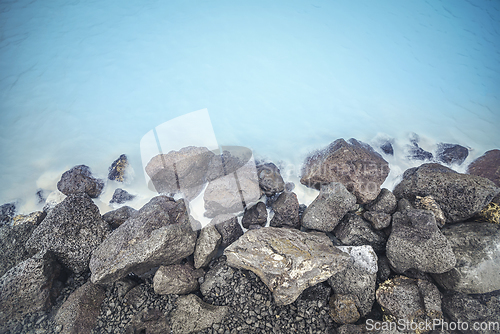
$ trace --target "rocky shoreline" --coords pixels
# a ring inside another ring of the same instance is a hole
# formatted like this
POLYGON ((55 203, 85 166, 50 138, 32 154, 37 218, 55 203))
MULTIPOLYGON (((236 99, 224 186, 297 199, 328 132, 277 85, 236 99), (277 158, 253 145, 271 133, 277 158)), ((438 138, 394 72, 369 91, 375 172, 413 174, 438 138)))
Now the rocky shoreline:
MULTIPOLYGON (((159 194, 138 210, 125 205, 135 196, 118 188, 111 201, 123 206, 102 216, 92 199, 99 197, 107 182, 94 177, 87 165, 76 166, 62 175, 57 187, 64 196, 55 201, 48 199, 43 210, 26 215, 15 215, 15 204, 0 205, 0 333, 367 333, 500 333, 500 150, 490 150, 470 164, 467 174, 459 174, 443 164, 462 164, 467 156, 467 149, 458 145, 441 144, 436 159, 413 143, 413 159, 422 160, 422 166, 408 169, 393 191, 380 188, 389 173, 389 163, 366 143, 340 139, 305 159, 300 183, 319 190, 318 196, 309 206, 299 203, 293 184, 285 183, 277 166, 270 162, 256 162, 248 158, 248 150, 227 150, 220 155, 199 147, 189 147, 153 157, 145 170, 159 194), (208 225, 193 218, 190 201, 202 195, 208 225), (485 323, 490 327, 478 331, 472 326, 485 323), (427 322, 435 327, 412 328, 427 322)), ((111 165, 108 180, 124 182, 128 161, 123 154, 111 165)), ((393 154, 389 142, 380 147, 385 154, 393 154)))

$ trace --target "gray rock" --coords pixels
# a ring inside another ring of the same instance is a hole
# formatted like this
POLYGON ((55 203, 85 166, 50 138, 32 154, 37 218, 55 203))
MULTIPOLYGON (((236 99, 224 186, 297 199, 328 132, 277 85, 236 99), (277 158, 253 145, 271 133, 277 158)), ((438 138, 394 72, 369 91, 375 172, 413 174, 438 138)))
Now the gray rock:
POLYGON ((276 201, 272 204, 272 208, 274 212, 274 215, 270 222, 270 226, 277 227, 284 227, 300 229, 301 224, 299 218, 299 204, 296 193, 285 191, 280 194, 276 201))
POLYGON ((243 231, 240 225, 236 216, 228 214, 223 214, 225 215, 220 215, 214 218, 210 223, 210 225, 214 225, 221 236, 222 240, 220 245, 222 248, 226 247, 236 241, 239 237, 243 235, 243 231))
POLYGON ((0 276, 2 276, 5 272, 19 263, 31 257, 35 253, 26 249, 25 244, 31 235, 32 231, 36 228, 46 215, 44 212, 37 211, 27 215, 19 215, 14 217, 11 224, 7 224, 0 227, 0 257, 2 260, 0 263, 0 276))
POLYGON ((388 214, 392 214, 396 211, 397 207, 397 202, 396 198, 393 193, 389 189, 383 188, 375 200, 369 203, 365 206, 367 210, 371 211, 382 212, 388 214))
POLYGON ((391 272, 390 263, 386 255, 382 255, 378 257, 377 265, 378 265, 377 279, 377 283, 381 283, 387 280, 391 274, 391 272))
POLYGON ((397 272, 402 273, 409 269, 414 269, 430 273, 443 273, 450 270, 455 267, 456 259, 449 242, 443 235, 437 226, 433 213, 426 210, 411 209, 404 212, 398 212, 393 215, 392 230, 386 246, 386 252, 390 263, 397 272))
POLYGON ((135 280, 130 277, 127 276, 115 282, 114 283, 113 285, 116 291, 117 296, 120 301, 124 298, 129 291, 136 287, 139 283, 135 280))
POLYGON ((158 334, 171 333, 170 328, 168 320, 165 316, 163 312, 157 308, 152 309, 145 309, 141 311, 133 316, 130 322, 127 326, 125 333, 128 334, 144 333, 151 334, 158 334))
POLYGON ((200 298, 193 294, 182 296, 177 300, 177 307, 171 314, 171 329, 174 334, 186 334, 202 330, 210 327, 216 323, 222 323, 229 311, 228 306, 214 306, 203 302, 200 298))
POLYGON ((321 184, 325 184, 333 182, 340 182, 351 192, 356 196, 358 203, 365 204, 375 199, 380 191, 380 186, 385 180, 389 172, 389 166, 387 162, 367 144, 351 139, 347 142, 343 139, 338 139, 323 150, 318 152, 307 158, 302 172, 301 183, 309 187, 313 187, 319 189, 321 184))
POLYGON ((437 160, 449 164, 456 164, 461 165, 465 160, 468 156, 469 152, 467 148, 457 144, 438 143, 437 160))
POLYGON ((171 198, 166 196, 157 196, 139 210, 138 214, 129 219, 109 235, 107 239, 94 251, 90 263, 90 269, 92 273, 91 279, 93 283, 109 283, 117 280, 132 272, 140 274, 160 265, 166 265, 175 263, 193 253, 197 236, 190 226, 190 218, 183 200, 175 201, 171 198))
POLYGON ((376 292, 376 299, 382 308, 386 320, 394 322, 407 322, 424 323, 427 321, 433 322, 433 320, 442 319, 441 298, 440 293, 436 286, 427 281, 408 278, 404 276, 399 276, 386 281, 380 285, 376 292))
POLYGON ((65 195, 84 193, 93 198, 97 198, 101 193, 104 186, 104 182, 102 180, 94 178, 89 167, 85 165, 78 165, 65 172, 62 176, 60 180, 57 184, 57 189, 65 195))
POLYGON ((209 166, 206 177, 208 182, 227 175, 232 174, 249 162, 252 156, 252 151, 247 148, 239 146, 229 146, 227 147, 222 147, 223 153, 214 155, 210 161, 209 166))
POLYGON ((373 211, 367 211, 363 213, 363 217, 368 221, 369 221, 376 230, 380 230, 386 228, 390 225, 391 221, 391 215, 388 214, 383 212, 373 211))
POLYGON ((145 288, 144 285, 137 285, 127 292, 123 299, 124 304, 125 304, 131 307, 135 310, 140 310, 144 306, 148 299, 148 294, 146 290, 145 292, 145 288))
POLYGON ((437 283, 443 288, 469 294, 480 294, 500 290, 500 249, 498 246, 500 243, 500 225, 488 223, 461 223, 455 225, 444 227, 442 232, 450 244, 457 260, 457 264, 455 268, 445 273, 433 276, 437 283))
POLYGON ((352 213, 348 213, 336 228, 333 233, 344 245, 353 246, 371 245, 376 252, 385 250, 386 239, 383 232, 374 230, 371 224, 360 216, 352 213))
POLYGON ((428 160, 432 160, 433 158, 433 154, 421 148, 417 143, 418 142, 413 142, 412 144, 407 146, 407 149, 408 153, 407 158, 413 160, 423 160, 421 161, 428 160))
POLYGON ((20 319, 28 313, 48 310, 52 304, 51 299, 52 287, 54 280, 59 274, 60 268, 51 252, 44 251, 20 263, 5 273, 0 279, 0 324, 6 323, 9 319, 20 319))
POLYGON ((16 207, 15 203, 7 203, 0 206, 0 226, 3 224, 8 223, 14 216, 16 211, 16 207))
POLYGON ((453 223, 469 219, 481 211, 500 191, 500 189, 492 181, 473 175, 461 174, 454 171, 447 167, 438 164, 430 163, 406 170, 403 175, 403 179, 395 188, 393 192, 397 199, 405 198, 413 202, 416 196, 432 196, 445 215, 448 223, 453 223))
POLYGON ((417 195, 416 197, 415 195, 415 200, 414 205, 416 209, 428 210, 432 212, 434 214, 437 226, 441 228, 445 225, 446 221, 446 218, 443 212, 440 207, 437 203, 432 196, 428 196, 422 197, 417 195))
POLYGON ((257 225, 264 226, 267 222, 268 215, 265 203, 259 202, 250 208, 246 209, 242 219, 242 223, 243 227, 248 229, 252 225, 257 225))
POLYGON ((62 331, 59 333, 68 334, 91 333, 92 329, 95 327, 102 303, 105 297, 105 290, 101 287, 88 282, 72 293, 59 309, 54 319, 56 323, 62 326, 62 331))
POLYGON ((291 303, 308 287, 324 281, 337 272, 343 269, 350 257, 333 246, 328 237, 324 234, 322 237, 292 229, 285 229, 270 227, 266 227, 256 230, 249 230, 237 241, 224 250, 229 265, 238 268, 250 270, 260 277, 272 292, 277 305, 286 305, 291 303))
POLYGON ((232 280, 235 270, 227 265, 226 256, 221 256, 205 275, 203 283, 200 284, 200 290, 203 296, 208 296, 212 290, 216 289, 220 289, 221 287, 229 289, 230 288, 228 283, 232 280))
POLYGON ((111 204, 113 203, 122 204, 135 198, 135 195, 132 195, 126 191, 120 188, 116 188, 114 192, 112 198, 109 203, 111 204))
POLYGON ((207 266, 209 263, 217 253, 219 247, 222 241, 222 237, 214 225, 208 225, 201 230, 198 238, 196 244, 194 255, 194 264, 195 268, 199 268, 207 266))
POLYGON ((359 320, 360 316, 357 307, 359 304, 359 300, 357 296, 353 295, 346 295, 334 293, 330 300, 330 314, 332 318, 336 323, 345 324, 350 324, 354 323, 359 320))
POLYGON ((108 212, 102 216, 103 221, 104 221, 110 226, 114 229, 116 229, 128 219, 134 215, 137 214, 138 211, 128 206, 124 206, 120 208, 112 211, 108 212))
POLYGON ((306 208, 302 217, 302 226, 306 228, 318 230, 326 232, 331 232, 338 224, 345 214, 353 208, 356 203, 356 199, 352 194, 348 192, 344 185, 340 183, 333 183, 321 186, 321 191, 314 201, 306 208))
POLYGON ((500 188, 500 150, 494 149, 487 152, 480 157, 475 160, 468 166, 467 171, 468 174, 480 176, 488 179, 495 183, 500 188))
POLYGON ((81 273, 88 270, 89 262, 92 253, 108 235, 109 231, 106 225, 102 220, 99 210, 88 195, 80 193, 70 195, 57 205, 48 213, 46 217, 35 229, 26 243, 27 249, 42 250, 52 250, 60 262, 75 273, 81 273))
MULTIPOLYGON (((337 246, 337 248, 350 256, 350 261, 343 270, 337 272, 328 279, 328 282, 333 289, 335 294, 347 296, 356 296, 356 301, 355 306, 359 315, 363 317, 371 311, 375 298, 375 291, 378 267, 377 262, 377 256, 371 246, 359 246, 355 247, 349 246, 337 246)), ((347 324, 352 322, 343 322, 347 324)))
POLYGON ((194 268, 189 264, 173 264, 175 265, 161 266, 156 272, 153 279, 154 292, 161 295, 168 294, 187 294, 197 290, 199 286, 197 278, 194 273, 194 268))
POLYGON ((118 159, 113 162, 109 169, 108 176, 108 180, 113 180, 119 182, 124 182, 125 180, 125 175, 126 169, 129 165, 129 163, 126 155, 122 154, 118 159))
POLYGON ((380 148, 385 154, 390 155, 392 156, 394 153, 393 147, 391 142, 388 141, 384 143, 380 146, 380 148))
POLYGON ((273 163, 266 163, 261 165, 257 166, 257 170, 259 181, 260 187, 266 196, 272 196, 276 194, 284 191, 285 184, 281 175, 278 167, 273 163))

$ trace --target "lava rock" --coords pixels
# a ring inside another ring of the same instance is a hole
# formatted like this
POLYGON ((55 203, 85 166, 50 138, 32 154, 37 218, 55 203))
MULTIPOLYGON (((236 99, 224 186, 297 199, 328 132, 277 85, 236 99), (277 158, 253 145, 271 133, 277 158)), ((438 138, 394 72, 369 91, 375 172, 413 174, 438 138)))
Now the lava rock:
POLYGON ((438 143, 437 160, 449 164, 456 164, 461 165, 465 160, 468 156, 469 152, 467 148, 457 144, 438 143))
POLYGON ((392 231, 387 243, 386 250, 387 256, 392 266, 397 272, 402 273, 409 269, 414 269, 430 273, 443 273, 450 270, 455 267, 457 261, 450 244, 438 228, 433 213, 426 210, 420 210, 415 209, 402 212, 398 212, 393 215, 392 231))
POLYGON ((390 155, 392 156, 394 153, 393 147, 391 143, 390 142, 386 142, 380 146, 380 148, 385 154, 390 155))
POLYGON ((446 221, 446 218, 443 212, 440 207, 437 203, 432 196, 428 196, 422 197, 417 195, 416 197, 415 195, 415 201, 414 205, 416 209, 420 209, 427 210, 431 211, 433 213, 438 227, 441 228, 445 225, 446 221))
POLYGON ((494 149, 487 152, 480 157, 475 160, 468 166, 467 171, 468 174, 480 176, 488 179, 495 183, 500 188, 500 150, 494 149))
POLYGON ((26 243, 27 249, 39 250, 51 250, 56 256, 59 261, 75 273, 81 273, 88 270, 89 263, 92 252, 97 248, 106 237, 109 232, 108 228, 101 218, 99 210, 88 195, 80 193, 70 195, 57 205, 48 213, 46 217, 34 230, 26 243))
POLYGON ((416 196, 432 196, 443 212, 446 217, 446 223, 454 223, 468 219, 472 217, 483 209, 500 191, 500 189, 491 181, 478 176, 458 173, 447 167, 433 163, 424 164, 419 167, 409 169, 404 172, 403 179, 395 188, 393 192, 397 199, 405 198, 410 201, 414 201, 416 196))
POLYGON ((256 225, 265 226, 267 222, 268 215, 265 203, 259 202, 250 208, 246 209, 242 219, 242 223, 243 227, 248 229, 252 225, 256 225))
POLYGON ((407 147, 408 153, 407 158, 413 160, 423 160, 421 161, 428 160, 432 160, 433 158, 433 154, 427 151, 418 146, 419 145, 415 142, 413 143, 407 147))
POLYGON ((228 214, 223 214, 225 215, 220 215, 214 218, 210 223, 210 224, 215 226, 220 235, 221 235, 222 239, 220 246, 224 248, 236 241, 240 237, 243 235, 243 231, 240 225, 236 216, 228 214))
POLYGON ((117 280, 132 272, 140 274, 160 265, 172 264, 188 256, 194 252, 197 235, 191 228, 190 219, 183 199, 176 201, 166 196, 157 196, 141 208, 137 214, 128 220, 110 234, 106 240, 94 251, 90 263, 92 283, 109 283, 117 280))
POLYGON ((500 226, 495 224, 485 223, 461 223, 455 225, 447 226, 441 230, 443 234, 447 239, 452 248, 457 261, 456 267, 445 273, 432 275, 438 284, 446 289, 469 294, 480 294, 500 290, 500 249, 498 245, 500 242, 500 226))
POLYGON ((356 203, 356 199, 352 194, 348 192, 344 185, 340 183, 333 183, 321 186, 321 191, 314 201, 306 208, 302 217, 302 226, 309 229, 313 229, 326 232, 331 232, 339 223, 346 213, 352 209, 356 203))
POLYGON ((61 333, 68 334, 90 333, 95 326, 100 309, 105 296, 105 290, 99 286, 88 282, 72 293, 59 309, 54 319, 56 323, 62 326, 62 330, 61 333))
POLYGON ((84 193, 93 198, 97 198, 101 193, 104 186, 104 181, 94 178, 89 167, 85 165, 78 165, 65 172, 62 176, 60 180, 57 184, 57 189, 65 195, 77 194, 84 193))
POLYGON ((371 224, 358 215, 349 212, 335 229, 333 233, 344 245, 353 246, 371 245, 376 252, 385 250, 386 237, 383 232, 374 230, 371 224))
POLYGON ((198 238, 196 244, 194 255, 194 265, 196 269, 207 266, 209 263, 217 253, 219 247, 222 241, 222 237, 214 225, 208 225, 201 230, 198 238))
POLYGON ((186 263, 187 264, 177 264, 165 266, 160 266, 156 272, 153 279, 155 293, 162 295, 165 294, 187 294, 197 290, 199 286, 197 278, 194 273, 194 269, 190 264, 186 263))
POLYGON ((276 194, 284 191, 285 184, 281 175, 279 169, 275 164, 271 163, 266 163, 261 165, 257 166, 257 170, 259 181, 259 185, 262 190, 266 196, 272 196, 276 194))
POLYGON ((357 304, 359 304, 359 300, 356 296, 352 295, 344 295, 335 293, 330 300, 330 314, 333 320, 337 323, 344 324, 348 324, 355 323, 360 317, 360 315, 357 308, 357 304))
POLYGON ((249 162, 251 155, 251 151, 245 148, 241 147, 236 147, 232 146, 229 150, 223 150, 222 154, 213 156, 210 162, 206 177, 208 182, 230 174, 235 172, 249 162))
POLYGON ((190 295, 179 297, 177 301, 177 307, 171 314, 171 328, 174 333, 179 334, 186 334, 202 330, 210 327, 216 323, 222 323, 228 313, 229 309, 227 306, 214 306, 203 302, 200 298, 193 294, 190 295))
POLYGON ((220 256, 222 257, 218 258, 210 269, 205 275, 203 283, 200 284, 200 290, 204 297, 208 297, 214 291, 227 290, 231 289, 229 285, 234 275, 235 270, 227 265, 227 260, 225 256, 220 256))
POLYGON ((377 283, 381 283, 387 280, 391 274, 391 272, 390 263, 386 255, 382 255, 378 257, 377 265, 378 265, 377 279, 377 283))
POLYGON ((372 211, 382 212, 388 214, 392 214, 396 211, 397 207, 397 202, 396 198, 393 193, 389 189, 383 188, 375 200, 367 204, 365 207, 367 210, 372 211))
POLYGON ((158 334, 171 333, 169 323, 163 312, 157 308, 152 309, 145 309, 138 313, 134 315, 131 321, 128 325, 125 332, 127 334, 145 333, 146 334, 158 334))
POLYGON ((272 208, 274 212, 274 215, 270 222, 270 226, 277 227, 286 227, 291 228, 300 229, 301 224, 299 218, 299 203, 296 193, 286 191, 281 193, 276 201, 272 204, 272 208))
POLYGON ((112 198, 109 203, 111 204, 115 203, 120 204, 122 204, 135 198, 137 196, 133 195, 132 195, 126 191, 120 188, 116 188, 114 192, 112 198))
POLYGON ((325 184, 333 182, 340 182, 352 193, 356 196, 358 203, 365 204, 375 199, 380 191, 380 186, 385 180, 389 173, 389 166, 387 162, 367 144, 351 139, 347 142, 343 139, 338 139, 323 150, 318 152, 307 158, 302 173, 300 182, 309 187, 313 187, 319 189, 321 184, 325 184))
POLYGON ((376 230, 380 230, 386 228, 390 225, 391 221, 391 215, 387 214, 383 212, 371 211, 367 211, 363 213, 363 217, 368 221, 369 221, 376 230))
POLYGON ((257 274, 273 293, 276 305, 287 305, 296 300, 303 290, 310 286, 326 280, 336 272, 342 270, 349 260, 348 255, 335 248, 327 236, 319 236, 292 229, 285 229, 270 227, 265 227, 260 229, 248 231, 237 241, 224 250, 229 265, 238 268, 250 270, 257 274))
POLYGON ((128 206, 124 206, 120 208, 112 211, 108 212, 102 216, 103 221, 104 221, 110 226, 114 229, 118 228, 121 225, 128 219, 136 214, 137 214, 138 211, 128 206))
POLYGON ((16 207, 15 203, 7 203, 0 206, 0 226, 3 224, 8 223, 14 216, 16 211, 16 207))
POLYGON ((108 175, 108 179, 120 182, 124 182, 125 180, 125 175, 126 169, 129 165, 129 163, 126 155, 122 154, 118 159, 113 162, 109 169, 108 175))

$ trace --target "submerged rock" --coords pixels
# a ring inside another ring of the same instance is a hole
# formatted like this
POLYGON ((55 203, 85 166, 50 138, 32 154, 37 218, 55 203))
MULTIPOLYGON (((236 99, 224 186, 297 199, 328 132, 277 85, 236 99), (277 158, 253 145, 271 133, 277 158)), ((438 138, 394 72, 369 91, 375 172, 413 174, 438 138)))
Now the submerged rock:
POLYGON ((60 180, 57 184, 57 189, 65 195, 84 193, 93 198, 97 198, 101 193, 104 186, 104 182, 100 179, 94 178, 89 167, 85 165, 78 165, 65 172, 62 176, 60 180))
POLYGON ((469 152, 467 148, 457 144, 440 143, 438 146, 437 155, 437 159, 442 162, 449 164, 456 164, 461 165, 465 160, 468 156, 469 152))
POLYGON ((277 200, 272 204, 272 208, 274 212, 274 215, 270 222, 270 226, 277 227, 284 227, 300 229, 301 224, 299 218, 299 202, 296 194, 292 192, 284 191, 279 196, 277 200))
POLYGON ((114 192, 112 198, 109 203, 111 204, 113 203, 122 204, 135 198, 135 195, 132 195, 125 190, 121 189, 122 188, 117 188, 114 192))
POLYGON ((109 169, 108 175, 108 179, 120 182, 124 182, 125 180, 125 175, 126 169, 129 165, 127 157, 125 154, 122 154, 118 159, 113 162, 109 169))
POLYGON ((418 146, 419 145, 415 142, 411 143, 413 144, 407 146, 408 153, 407 158, 408 158, 412 160, 432 160, 433 158, 433 154, 427 151, 418 146))
POLYGON ((273 293, 276 305, 286 305, 291 303, 308 287, 324 281, 337 272, 343 269, 349 260, 349 256, 334 247, 326 235, 320 236, 291 229, 285 229, 270 227, 265 227, 260 229, 247 231, 241 238, 226 249, 223 255, 226 255, 228 264, 233 267, 250 270, 257 274, 273 293))
POLYGON ((343 139, 338 139, 323 150, 318 152, 307 158, 302 173, 300 182, 309 187, 313 187, 319 189, 321 184, 325 184, 333 182, 340 182, 352 193, 356 196, 358 203, 365 204, 375 199, 380 191, 380 186, 385 180, 389 172, 389 164, 368 145, 351 138, 348 143, 343 139))
POLYGON ((500 188, 500 150, 495 149, 486 152, 486 153, 472 162, 468 167, 467 172, 468 174, 480 176, 488 179, 495 183, 500 188))
POLYGON ((279 169, 275 164, 271 163, 266 163, 261 165, 257 166, 257 170, 259 181, 259 185, 262 190, 266 196, 272 196, 276 194, 284 191, 285 184, 281 175, 279 169))

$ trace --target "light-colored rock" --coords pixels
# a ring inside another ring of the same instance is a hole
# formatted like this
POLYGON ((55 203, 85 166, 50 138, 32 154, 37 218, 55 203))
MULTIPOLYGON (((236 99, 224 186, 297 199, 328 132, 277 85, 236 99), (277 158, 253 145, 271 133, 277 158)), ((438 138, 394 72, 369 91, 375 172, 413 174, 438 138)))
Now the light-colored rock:
POLYGON ((214 225, 208 225, 202 229, 196 243, 196 246, 194 254, 194 264, 195 268, 199 268, 207 266, 216 254, 221 243, 222 237, 214 225))
POLYGON ((155 293, 160 295, 171 294, 187 294, 197 290, 199 286, 197 278, 193 273, 194 269, 190 264, 174 264, 172 265, 164 266, 160 266, 156 272, 153 279, 153 285, 155 293))

